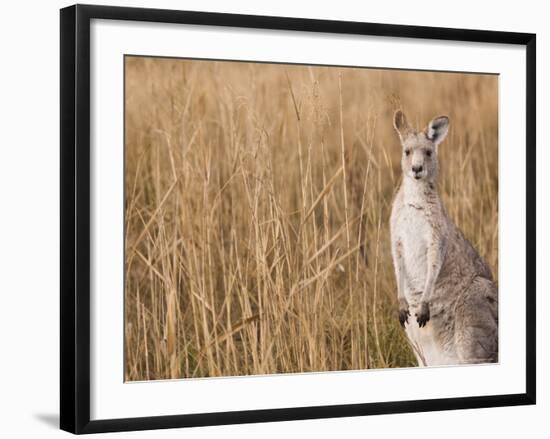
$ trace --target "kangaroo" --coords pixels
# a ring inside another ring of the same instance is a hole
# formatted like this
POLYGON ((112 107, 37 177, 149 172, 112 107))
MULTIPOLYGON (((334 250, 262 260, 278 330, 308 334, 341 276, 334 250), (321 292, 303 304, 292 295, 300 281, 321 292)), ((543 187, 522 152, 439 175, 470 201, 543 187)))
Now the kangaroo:
POLYGON ((399 110, 395 112, 393 124, 402 145, 402 181, 393 202, 390 223, 392 255, 397 285, 400 323, 404 328, 420 366, 448 365, 498 362, 498 289, 488 265, 449 217, 438 192, 437 183, 439 170, 438 147, 447 135, 450 119, 446 116, 435 117, 423 131, 417 131, 409 125, 404 113, 399 110), (416 318, 416 322, 408 320, 412 312, 416 318))

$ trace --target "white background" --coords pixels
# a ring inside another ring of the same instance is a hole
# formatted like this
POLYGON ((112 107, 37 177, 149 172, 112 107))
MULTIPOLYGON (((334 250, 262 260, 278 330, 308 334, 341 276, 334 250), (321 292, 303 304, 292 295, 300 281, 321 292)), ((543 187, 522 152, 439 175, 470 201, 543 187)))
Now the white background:
MULTIPOLYGON (((2 59, 0 70, 1 151, 0 160, 0 298, 0 353, 0 433, 6 437, 52 437, 64 435, 56 429, 58 406, 58 351, 59 220, 58 85, 58 9, 69 3, 56 1, 45 2, 27 1, 3 6, 0 24, 2 59)), ((541 78, 548 77, 548 59, 544 57, 550 37, 542 2, 526 1, 513 3, 468 1, 446 3, 431 1, 358 2, 341 0, 324 4, 280 0, 261 3, 252 1, 157 1, 105 2, 110 4, 318 18, 534 32, 538 34, 538 219, 538 263, 539 371, 543 371, 548 355, 548 323, 542 321, 545 301, 542 293, 550 286, 542 275, 550 261, 550 253, 542 247, 550 244, 550 234, 540 226, 550 219, 549 201, 550 173, 543 174, 542 164, 550 158, 550 152, 540 147, 547 142, 542 121, 548 120, 549 90, 541 78)), ((308 437, 349 437, 382 436, 386 438, 416 435, 431 438, 524 436, 528 432, 541 438, 546 428, 544 416, 550 409, 548 380, 539 372, 539 404, 535 407, 524 407, 279 423, 180 430, 119 434, 114 437, 180 437, 184 433, 189 437, 308 437)))

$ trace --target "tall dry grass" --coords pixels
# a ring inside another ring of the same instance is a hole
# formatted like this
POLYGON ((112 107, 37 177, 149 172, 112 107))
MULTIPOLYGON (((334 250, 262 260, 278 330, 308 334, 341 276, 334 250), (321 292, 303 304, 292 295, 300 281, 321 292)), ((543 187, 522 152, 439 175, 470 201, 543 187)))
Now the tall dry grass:
POLYGON ((400 181, 400 147, 392 126, 393 111, 401 106, 420 129, 435 115, 448 114, 451 121, 450 135, 440 149, 442 172, 440 190, 451 216, 497 273, 498 215, 497 117, 498 89, 496 76, 141 58, 126 58, 125 184, 126 188, 125 346, 127 380, 140 380, 415 366, 415 361, 396 316, 396 291, 389 242, 388 220, 393 195, 400 181))

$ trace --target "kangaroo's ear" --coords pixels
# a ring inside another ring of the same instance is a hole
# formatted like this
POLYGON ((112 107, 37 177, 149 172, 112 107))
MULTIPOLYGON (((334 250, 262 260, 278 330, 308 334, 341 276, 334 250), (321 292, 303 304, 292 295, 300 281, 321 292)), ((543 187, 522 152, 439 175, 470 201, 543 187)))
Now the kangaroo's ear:
POLYGON ((404 140, 408 132, 412 131, 411 130, 404 113, 400 110, 397 110, 394 115, 393 125, 395 129, 399 135, 402 141, 404 140))
POLYGON ((440 116, 436 117, 431 121, 426 129, 426 136, 436 145, 440 144, 445 138, 448 132, 449 122, 449 118, 446 116, 440 116))

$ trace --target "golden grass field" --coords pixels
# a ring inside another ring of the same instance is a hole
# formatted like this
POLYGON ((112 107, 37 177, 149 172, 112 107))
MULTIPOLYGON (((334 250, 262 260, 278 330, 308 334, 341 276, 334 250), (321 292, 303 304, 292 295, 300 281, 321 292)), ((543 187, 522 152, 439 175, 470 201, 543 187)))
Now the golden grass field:
POLYGON ((451 122, 449 135, 439 149, 441 169, 440 190, 450 215, 490 265, 496 278, 498 271, 498 76, 482 75, 126 57, 125 66, 125 379, 142 380, 363 369, 413 366, 417 365, 397 317, 397 300, 389 237, 389 217, 393 194, 399 185, 401 148, 392 124, 394 110, 402 107, 412 124, 421 129, 436 115, 447 114, 451 122))

